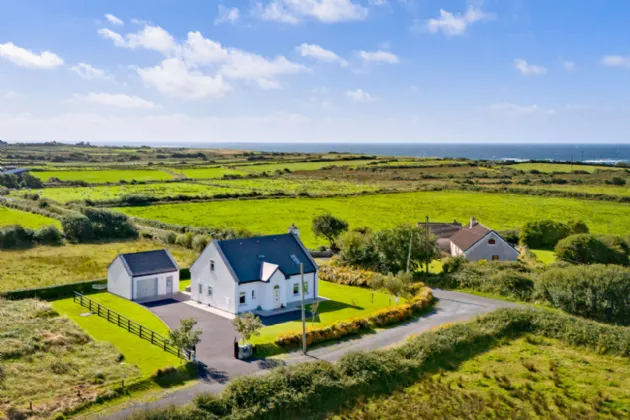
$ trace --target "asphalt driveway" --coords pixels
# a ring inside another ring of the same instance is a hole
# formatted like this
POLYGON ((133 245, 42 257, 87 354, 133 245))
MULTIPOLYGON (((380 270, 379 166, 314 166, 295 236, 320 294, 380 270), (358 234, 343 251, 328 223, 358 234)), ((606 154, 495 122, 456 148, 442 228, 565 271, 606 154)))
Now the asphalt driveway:
POLYGON ((254 372, 263 368, 259 361, 241 361, 234 358, 234 340, 238 335, 232 326, 231 321, 209 312, 196 308, 185 303, 189 296, 182 294, 177 294, 174 299, 169 299, 162 301, 148 303, 144 305, 163 320, 171 329, 179 326, 182 319, 187 318, 193 318, 197 320, 197 329, 202 330, 201 341, 197 347, 197 358, 207 366, 209 379, 219 382, 224 382, 233 377, 244 374, 254 372))

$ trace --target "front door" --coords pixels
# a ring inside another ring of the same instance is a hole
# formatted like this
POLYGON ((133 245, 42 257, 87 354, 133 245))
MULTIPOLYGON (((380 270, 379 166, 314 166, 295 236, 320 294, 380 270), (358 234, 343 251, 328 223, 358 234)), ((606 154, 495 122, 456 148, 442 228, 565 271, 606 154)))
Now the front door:
POLYGON ((166 279, 166 293, 168 294, 172 294, 173 292, 173 276, 168 276, 166 279))
POLYGON ((282 303, 281 302, 280 288, 277 284, 275 287, 274 285, 274 308, 278 309, 279 308, 280 308, 282 303))

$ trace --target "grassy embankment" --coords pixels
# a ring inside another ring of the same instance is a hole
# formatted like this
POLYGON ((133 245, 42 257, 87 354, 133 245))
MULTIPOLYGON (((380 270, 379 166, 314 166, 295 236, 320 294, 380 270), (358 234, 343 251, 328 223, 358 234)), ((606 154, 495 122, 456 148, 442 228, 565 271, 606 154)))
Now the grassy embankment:
POLYGON ((26 228, 31 228, 36 229, 43 226, 52 225, 60 227, 60 221, 37 214, 22 211, 5 207, 0 205, 0 227, 11 225, 20 225, 26 228))
POLYGON ((420 412, 425 419, 452 418, 620 418, 630 416, 630 361, 623 357, 605 356, 566 345, 559 341, 535 336, 527 336, 502 345, 468 360, 453 360, 453 370, 427 376, 411 387, 398 391, 391 395, 360 402, 353 408, 328 417, 332 419, 371 419, 382 418, 415 419, 420 412))
POLYGON ((84 181, 90 183, 107 183, 105 182, 117 183, 121 181, 125 181, 129 182, 133 180, 140 181, 155 181, 173 179, 172 175, 166 172, 158 170, 133 170, 118 169, 114 170, 85 170, 51 171, 31 172, 33 175, 38 177, 44 181, 48 181, 52 176, 63 181, 84 181))
MULTIPOLYGON (((24 250, 4 250, 0 252, 0 292, 12 290, 32 288, 89 280, 107 278, 107 267, 117 254, 144 251, 164 248, 164 246, 148 240, 133 241, 96 244, 84 244, 76 245, 70 244, 60 247, 39 246, 24 250)), ((197 256, 195 251, 172 245, 167 245, 169 249, 181 267, 189 267, 197 256)))
POLYGON ((324 239, 316 239, 310 229, 313 217, 328 212, 349 222, 351 227, 367 226, 376 230, 404 223, 414 223, 428 215, 434 221, 467 221, 473 215, 481 222, 497 230, 521 227, 526 221, 548 218, 563 221, 579 219, 585 221, 593 233, 614 234, 630 231, 630 205, 621 203, 593 201, 563 198, 450 191, 441 191, 362 196, 354 197, 281 199, 246 201, 241 200, 206 203, 190 203, 128 208, 120 208, 122 212, 134 216, 182 225, 241 228, 245 228, 258 233, 272 233, 285 232, 289 224, 293 223, 302 228, 301 235, 307 247, 313 247, 327 243, 324 239))

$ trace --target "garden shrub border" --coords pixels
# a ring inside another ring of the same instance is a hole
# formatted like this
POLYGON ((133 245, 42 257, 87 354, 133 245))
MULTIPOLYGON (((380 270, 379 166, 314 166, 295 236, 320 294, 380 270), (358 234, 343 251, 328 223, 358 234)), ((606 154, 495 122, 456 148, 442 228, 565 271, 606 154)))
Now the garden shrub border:
MULTIPOLYGON (((336 323, 326 327, 307 330, 306 335, 307 345, 320 343, 366 332, 375 328, 382 327, 402 322, 410 319, 428 310, 434 304, 434 298, 430 288, 426 287, 423 283, 416 283, 411 286, 412 297, 407 303, 391 308, 385 308, 374 313, 364 318, 357 318, 342 322, 336 323)), ((277 345, 287 350, 293 348, 299 347, 302 342, 302 332, 288 332, 278 336, 274 342, 277 345)))

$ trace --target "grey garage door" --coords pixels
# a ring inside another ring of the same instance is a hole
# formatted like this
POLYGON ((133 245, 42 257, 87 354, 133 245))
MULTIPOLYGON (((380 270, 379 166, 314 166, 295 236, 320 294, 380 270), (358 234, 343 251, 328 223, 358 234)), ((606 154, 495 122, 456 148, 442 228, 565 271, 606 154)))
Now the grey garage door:
POLYGON ((157 277, 152 279, 145 279, 136 281, 136 294, 135 299, 139 299, 157 296, 157 285, 158 281, 157 277))

